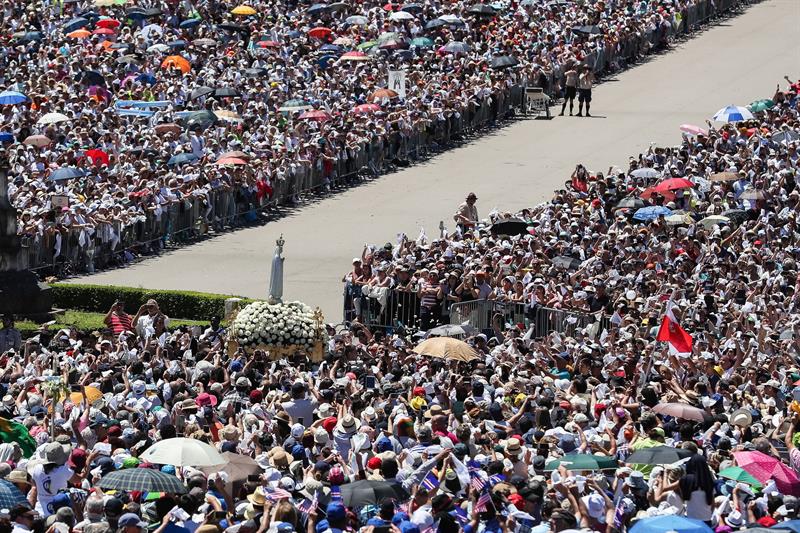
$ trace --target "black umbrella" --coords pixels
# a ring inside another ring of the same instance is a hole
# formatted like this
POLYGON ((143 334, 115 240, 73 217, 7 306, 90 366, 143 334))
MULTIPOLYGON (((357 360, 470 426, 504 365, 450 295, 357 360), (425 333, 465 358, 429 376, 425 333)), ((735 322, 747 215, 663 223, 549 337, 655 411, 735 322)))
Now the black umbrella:
POLYGON ((217 116, 212 112, 208 110, 203 110, 190 113, 184 119, 185 126, 191 129, 196 128, 205 129, 215 124, 218 120, 217 116))
POLYGON ((215 88, 204 86, 202 86, 193 90, 190 94, 190 99, 192 100, 211 94, 215 92, 215 88))
POLYGON ((72 19, 71 19, 62 25, 63 31, 67 33, 83 28, 89 24, 89 19, 82 17, 77 17, 72 19))
POLYGON ((412 13, 420 13, 423 11, 423 7, 419 4, 415 4, 411 3, 413 4, 406 4, 399 10, 404 11, 414 14, 412 13))
POLYGON ((163 14, 163 11, 159 8, 147 8, 149 9, 144 9, 142 12, 146 19, 147 18, 152 18, 157 17, 163 14))
POLYGON ((81 82, 88 86, 99 86, 104 87, 106 86, 106 82, 103 76, 98 71, 84 71, 79 75, 81 82))
POLYGON ((344 505, 348 507, 363 507, 369 505, 376 505, 381 501, 387 498, 402 501, 406 500, 409 496, 400 484, 385 481, 373 480, 361 480, 353 483, 345 484, 341 486, 341 493, 344 505))
POLYGON ((122 491, 161 492, 177 494, 182 494, 187 492, 187 488, 176 476, 164 473, 160 471, 148 468, 130 468, 112 472, 104 476, 98 484, 102 489, 122 491))
POLYGON ((230 87, 222 87, 214 90, 214 97, 224 98, 225 97, 236 97, 240 96, 239 92, 234 89, 230 87))
POLYGON ((658 446, 654 447, 640 449, 636 451, 624 460, 629 464, 660 465, 671 464, 687 457, 691 456, 691 452, 685 449, 666 446, 658 446))
POLYGON ((565 270, 577 270, 582 262, 579 259, 567 256, 558 256, 553 259, 552 262, 556 267, 565 270))
POLYGON ((593 34, 603 34, 603 32, 598 26, 594 25, 589 25, 583 26, 574 27, 572 32, 586 34, 588 35, 593 34))
POLYGON ((630 209, 639 209, 645 207, 647 205, 644 201, 639 198, 633 197, 626 197, 621 200, 616 206, 617 209, 621 209, 625 208, 630 209))
POLYGON ((232 23, 222 23, 215 26, 219 29, 229 31, 242 33, 249 34, 250 32, 249 28, 244 26, 232 23))
POLYGON ((467 12, 473 15, 482 16, 492 16, 496 15, 496 9, 489 5, 485 4, 476 4, 469 8, 467 12))
POLYGON ((751 216, 747 211, 739 209, 732 209, 723 211, 722 216, 728 217, 732 223, 740 224, 751 218, 751 216))
POLYGON ((457 325, 448 324, 446 325, 439 326, 428 331, 428 335, 450 337, 460 335, 474 335, 480 332, 478 329, 467 324, 457 325))
POLYGON ((498 235, 507 235, 511 236, 518 235, 523 235, 527 234, 528 223, 526 221, 519 219, 507 219, 492 225, 490 229, 493 234, 498 235))
POLYGON ((510 68, 518 65, 519 63, 517 59, 511 56, 499 56, 494 58, 493 58, 490 64, 490 68, 497 70, 501 69, 510 68))
POLYGON ((441 28, 446 26, 449 24, 445 21, 437 18, 430 21, 425 25, 424 30, 433 30, 441 28))
POLYGON ((126 9, 126 17, 133 19, 142 19, 146 18, 145 10, 141 7, 136 6, 126 9))

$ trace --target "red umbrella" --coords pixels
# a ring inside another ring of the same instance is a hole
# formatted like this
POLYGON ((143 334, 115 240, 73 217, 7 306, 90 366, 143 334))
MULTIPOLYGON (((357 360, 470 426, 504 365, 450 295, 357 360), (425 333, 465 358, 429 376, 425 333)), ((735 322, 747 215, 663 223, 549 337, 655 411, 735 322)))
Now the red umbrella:
POLYGON ((109 28, 111 29, 119 27, 121 23, 117 20, 109 18, 100 20, 96 23, 96 26, 102 28, 109 28))
POLYGON ((351 51, 346 53, 341 56, 340 60, 345 61, 368 61, 371 59, 366 53, 359 51, 351 51))
POLYGON ((694 184, 690 180, 683 178, 670 178, 658 183, 655 187, 655 191, 661 193, 681 189, 693 188, 694 184))
POLYGON ((383 6, 384 11, 396 11, 401 9, 401 4, 397 3, 398 4, 392 3, 388 3, 383 6))
POLYGON ((659 194, 665 198, 671 201, 675 199, 674 193, 667 191, 657 191, 656 188, 651 186, 646 188, 640 195, 641 199, 648 200, 652 198, 653 194, 659 194))
POLYGON ((769 479, 774 479, 778 490, 785 495, 789 495, 800 496, 800 480, 791 468, 781 462, 780 460, 757 451, 742 451, 733 454, 737 464, 760 482, 765 484, 769 479))
POLYGON ((101 164, 108 165, 109 163, 109 155, 105 152, 101 150, 97 149, 93 149, 85 152, 85 155, 91 159, 93 164, 97 166, 101 164))
POLYGON ((260 41, 256 43, 256 47, 257 46, 261 48, 279 48, 280 44, 274 41, 270 40, 265 40, 267 41, 260 41))
POLYGON ((325 121, 331 118, 327 112, 319 110, 311 110, 305 112, 301 114, 298 118, 302 120, 312 120, 325 121))
POLYGON ((113 30, 109 28, 101 27, 96 29, 92 32, 92 33, 96 35, 113 35, 115 34, 114 30, 113 30))
POLYGON ((330 28, 324 27, 318 27, 312 29, 308 31, 308 35, 314 38, 323 39, 332 34, 334 32, 330 28))
POLYGON ((354 113, 363 114, 367 114, 379 111, 382 109, 376 104, 363 104, 355 107, 353 110, 354 113))
POLYGON ((248 163, 244 159, 233 157, 222 158, 217 160, 214 164, 221 165, 245 165, 248 163))

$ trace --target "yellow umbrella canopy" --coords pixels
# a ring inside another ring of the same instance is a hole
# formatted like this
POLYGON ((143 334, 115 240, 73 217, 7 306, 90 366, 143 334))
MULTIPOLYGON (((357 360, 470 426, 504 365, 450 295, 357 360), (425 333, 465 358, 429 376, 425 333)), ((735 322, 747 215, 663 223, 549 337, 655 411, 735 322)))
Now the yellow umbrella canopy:
MULTIPOLYGON (((89 405, 91 405, 95 402, 103 397, 102 393, 99 389, 90 386, 86 386, 85 391, 86 395, 89 405)), ((70 398, 73 404, 78 405, 83 401, 83 395, 79 392, 73 392, 70 394, 70 398)))
POLYGON ((256 14, 256 10, 252 7, 247 5, 239 5, 230 12, 235 15, 248 16, 256 14))
POLYGON ((421 355, 452 360, 468 362, 479 357, 476 351, 470 345, 463 341, 448 337, 436 337, 424 341, 414 348, 414 352, 421 355))

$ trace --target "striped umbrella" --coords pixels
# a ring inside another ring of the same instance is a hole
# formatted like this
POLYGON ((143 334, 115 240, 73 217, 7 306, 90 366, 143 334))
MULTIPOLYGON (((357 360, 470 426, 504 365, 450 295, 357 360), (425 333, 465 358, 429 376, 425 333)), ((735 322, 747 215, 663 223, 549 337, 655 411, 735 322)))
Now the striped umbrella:
POLYGON ((739 106, 730 105, 719 110, 713 117, 714 120, 720 122, 735 122, 753 119, 753 115, 747 108, 739 106))
POLYGON ((111 490, 127 491, 160 492, 182 494, 187 492, 186 486, 175 476, 148 468, 130 468, 112 472, 101 479, 99 486, 104 489, 111 490))

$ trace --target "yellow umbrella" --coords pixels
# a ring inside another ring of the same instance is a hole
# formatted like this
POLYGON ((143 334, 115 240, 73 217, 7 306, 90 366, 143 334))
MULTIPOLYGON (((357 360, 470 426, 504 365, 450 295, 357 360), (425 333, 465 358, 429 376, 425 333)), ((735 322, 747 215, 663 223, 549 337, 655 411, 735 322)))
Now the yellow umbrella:
POLYGON ((228 121, 237 122, 242 122, 243 120, 241 116, 234 111, 226 110, 215 110, 214 113, 219 119, 228 121))
POLYGON ((424 341, 415 347, 413 351, 418 354, 433 357, 461 361, 470 361, 479 357, 473 348, 465 342, 460 340, 448 337, 435 337, 424 341))
POLYGON ((254 8, 247 5, 239 5, 230 12, 235 15, 248 16, 257 14, 254 8))
MULTIPOLYGON (((87 399, 90 405, 103 397, 102 393, 99 389, 90 386, 86 386, 85 391, 87 399)), ((73 392, 70 394, 70 398, 73 404, 78 405, 83 401, 83 395, 79 392, 73 392)))

